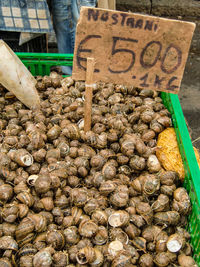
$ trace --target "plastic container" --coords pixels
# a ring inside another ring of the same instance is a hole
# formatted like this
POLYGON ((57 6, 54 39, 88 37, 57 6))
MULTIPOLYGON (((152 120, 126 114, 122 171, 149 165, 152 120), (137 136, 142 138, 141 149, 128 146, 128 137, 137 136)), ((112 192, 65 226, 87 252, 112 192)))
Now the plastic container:
MULTIPOLYGON (((161 96, 165 105, 171 113, 172 117, 173 125, 175 129, 178 142, 182 158, 184 163, 185 173, 184 187, 186 188, 190 196, 192 205, 192 210, 190 215, 188 219, 188 225, 187 227, 191 235, 191 243, 193 246, 194 251, 193 255, 199 267, 200 265, 200 200, 200 171, 194 152, 192 144, 179 100, 178 95, 171 94, 162 92, 161 96)), ((23 62, 31 71, 33 75, 48 75, 50 71, 50 66, 60 65, 72 65, 73 59, 73 55, 47 54, 41 54, 19 53, 18 55, 23 62)))
POLYGON ((16 53, 20 59, 21 59, 24 64, 34 76, 39 75, 43 76, 45 75, 49 75, 52 67, 57 66, 72 66, 73 62, 73 55, 71 54, 65 54, 47 53, 49 54, 43 53, 16 53))

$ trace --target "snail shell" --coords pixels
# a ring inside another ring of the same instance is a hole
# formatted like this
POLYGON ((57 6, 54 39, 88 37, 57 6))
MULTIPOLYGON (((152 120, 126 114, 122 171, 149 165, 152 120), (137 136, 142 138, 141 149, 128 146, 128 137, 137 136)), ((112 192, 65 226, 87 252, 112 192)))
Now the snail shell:
POLYGON ((24 191, 20 193, 15 197, 18 199, 18 200, 29 207, 33 206, 34 202, 34 198, 33 197, 29 192, 24 191))
POLYGON ((94 235, 95 235, 98 230, 98 227, 96 223, 91 220, 84 220, 80 223, 79 228, 79 232, 81 236, 88 237, 88 238, 93 236, 94 235))
POLYGON ((20 267, 33 267, 33 255, 24 255, 26 256, 21 256, 20 259, 19 263, 20 267))
POLYGON ((54 205, 52 197, 47 197, 40 199, 40 203, 41 202, 43 206, 46 211, 51 211, 54 207, 54 205))
POLYGON ((15 236, 16 226, 15 224, 11 223, 4 222, 1 224, 0 231, 0 236, 13 236, 11 237, 15 236))
POLYGON ((51 231, 46 234, 46 243, 50 246, 51 246, 57 250, 61 250, 64 247, 65 243, 65 238, 62 232, 61 231, 53 230, 55 231, 51 231))
POLYGON ((126 211, 122 210, 119 210, 114 212, 109 216, 108 221, 108 223, 113 227, 119 227, 127 225, 130 219, 130 217, 128 213, 126 211))
POLYGON ((154 265, 153 258, 151 254, 147 253, 145 254, 144 254, 140 257, 139 262, 140 266, 143 267, 153 267, 154 265))
POLYGON ((102 173, 104 177, 106 180, 110 180, 114 178, 116 175, 116 167, 112 164, 109 162, 108 162, 103 166, 102 171, 102 173))
POLYGON ((165 267, 169 265, 170 261, 170 259, 167 253, 165 252, 159 252, 161 253, 157 253, 155 256, 154 261, 155 262, 157 266, 161 267, 165 267))
POLYGON ((112 262, 111 267, 129 266, 131 266, 131 255, 126 251, 121 251, 112 262))
POLYGON ((22 257, 20 256, 33 255, 37 253, 37 249, 35 248, 34 247, 32 244, 26 244, 26 245, 19 249, 17 253, 17 256, 22 257))
POLYGON ((97 210, 99 209, 95 210, 92 214, 91 218, 96 224, 105 225, 106 225, 108 221, 108 217, 105 211, 101 210, 97 210))
POLYGON ((70 123, 66 125, 64 129, 62 129, 62 131, 63 135, 64 135, 68 138, 72 140, 78 140, 80 137, 80 133, 79 129, 77 125, 72 123, 70 123))
POLYGON ((69 227, 64 230, 64 234, 65 238, 67 244, 74 245, 78 243, 80 239, 80 236, 78 232, 78 228, 75 226, 71 226, 69 227))
POLYGON ((9 259, 5 257, 1 258, 0 259, 0 266, 3 267, 12 267, 13 266, 9 259))
POLYGON ((31 166, 33 163, 33 159, 32 155, 29 152, 24 149, 19 149, 15 151, 13 151, 9 154, 12 160, 20 165, 20 166, 25 167, 31 166))
POLYGON ((14 188, 14 190, 15 194, 19 194, 21 192, 25 191, 29 192, 29 190, 25 182, 23 181, 19 182, 14 188))
POLYGON ((10 249, 8 250, 12 250, 17 251, 18 250, 18 246, 17 242, 12 238, 14 237, 8 236, 4 236, 0 238, 0 249, 6 250, 10 249))
POLYGON ((35 227, 35 231, 40 232, 42 232, 46 230, 47 226, 47 222, 46 217, 40 214, 32 214, 28 215, 28 218, 32 221, 33 221, 35 227))
POLYGON ((101 194, 105 195, 106 196, 113 192, 114 191, 116 187, 115 183, 111 180, 107 180, 107 181, 101 183, 99 190, 101 194))
POLYGON ((50 252, 45 248, 45 249, 40 250, 39 252, 34 255, 33 260, 33 266, 36 267, 42 267, 40 266, 50 267, 52 263, 52 257, 50 252))
POLYGON ((4 220, 5 221, 9 223, 13 223, 16 219, 18 216, 18 212, 19 210, 17 205, 15 204, 8 204, 4 205, 4 206, 2 210, 2 214, 1 215, 4 220))
POLYGON ((141 171, 145 168, 146 164, 146 162, 144 158, 142 157, 138 157, 140 156, 136 155, 134 156, 130 159, 130 160, 129 164, 131 168, 132 169, 136 171, 141 171))
POLYGON ((85 188, 73 188, 70 193, 71 202, 74 203, 75 206, 79 207, 83 207, 86 203, 88 199, 87 193, 87 189, 85 188))
POLYGON ((32 242, 32 241, 34 238, 34 233, 30 233, 26 235, 23 239, 19 240, 17 240, 19 247, 22 247, 26 244, 32 242))
POLYGON ((55 267, 64 267, 68 266, 69 261, 68 256, 69 255, 65 252, 56 252, 53 256, 53 263, 55 267))
POLYGON ((153 212, 149 204, 144 202, 140 202, 136 204, 136 209, 137 213, 143 217, 147 223, 147 224, 151 224, 151 223, 153 219, 153 212))
POLYGON ((151 206, 151 207, 154 212, 165 211, 169 210, 169 197, 167 195, 161 194, 157 197, 159 198, 154 202, 153 203, 151 206))
POLYGON ((145 251, 146 249, 146 240, 142 237, 135 237, 131 242, 133 243, 135 247, 136 247, 140 250, 141 250, 145 251))
POLYGON ((111 241, 117 240, 121 242, 123 244, 128 244, 129 240, 129 238, 126 232, 125 232, 120 228, 114 228, 110 229, 109 233, 109 237, 111 241))
POLYGON ((108 251, 109 255, 111 258, 112 259, 121 251, 123 250, 123 246, 122 242, 121 242, 117 240, 114 240, 116 241, 111 241, 113 242, 109 243, 108 247, 108 251))
POLYGON ((75 225, 76 225, 80 223, 83 212, 82 209, 76 207, 72 207, 71 212, 73 219, 75 225))
POLYGON ((127 225, 124 229, 129 238, 132 239, 135 237, 140 235, 141 231, 141 230, 134 225, 135 224, 129 223, 128 226, 127 225))
POLYGON ((155 213, 154 218, 155 223, 159 224, 160 225, 166 224, 167 225, 177 225, 178 221, 179 223, 180 218, 180 214, 176 211, 168 211, 166 212, 161 212, 155 213))
POLYGON ((108 239, 108 233, 107 229, 103 226, 99 226, 98 229, 98 230, 93 239, 92 240, 95 245, 102 245, 106 243, 108 239))
POLYGON ((43 174, 40 174, 36 180, 35 179, 34 187, 37 193, 45 193, 49 191, 51 187, 51 179, 48 172, 47 172, 43 174))
POLYGON ((7 184, 2 184, 4 185, 0 185, 0 200, 4 202, 6 202, 12 198, 13 194, 13 187, 11 185, 7 184))
POLYGON ((61 128, 57 125, 54 125, 52 128, 51 127, 47 133, 47 137, 50 141, 54 140, 58 138, 61 132, 61 128))
POLYGON ((98 267, 102 266, 102 265, 104 261, 104 257, 100 250, 96 248, 94 248, 95 252, 95 260, 91 263, 89 264, 94 267, 98 267))
POLYGON ((129 199, 129 195, 126 189, 128 188, 125 186, 121 186, 124 190, 118 190, 120 186, 116 190, 112 195, 111 193, 110 200, 111 204, 112 204, 117 207, 123 207, 127 205, 129 199))
POLYGON ((172 235, 168 238, 167 243, 167 249, 171 252, 175 253, 177 252, 185 245, 184 238, 180 235, 176 233, 172 235))
POLYGON ((96 256, 94 248, 90 247, 85 247, 81 249, 80 249, 76 255, 76 259, 78 263, 82 265, 83 264, 91 263, 95 261, 96 256))
POLYGON ((23 219, 17 227, 16 230, 15 234, 16 236, 16 241, 21 240, 26 237, 29 233, 32 233, 35 227, 33 221, 30 220, 30 218, 27 218, 27 217, 23 219))

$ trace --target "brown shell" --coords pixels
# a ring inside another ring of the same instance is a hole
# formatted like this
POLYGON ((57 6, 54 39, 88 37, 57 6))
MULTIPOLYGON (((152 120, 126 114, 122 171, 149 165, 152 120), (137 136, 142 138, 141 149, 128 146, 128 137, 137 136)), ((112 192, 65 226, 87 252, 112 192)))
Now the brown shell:
POLYGON ((132 139, 128 140, 129 139, 125 140, 124 140, 121 145, 121 152, 125 155, 129 157, 133 156, 134 154, 135 146, 136 142, 137 141, 132 139))
POLYGON ((157 176, 152 175, 148 175, 145 180, 143 184, 143 190, 146 195, 152 195, 159 190, 160 186, 160 181, 157 176))
POLYGON ((106 225, 108 221, 108 217, 105 211, 101 210, 97 210, 99 209, 95 210, 92 214, 91 219, 96 223, 102 225, 106 225))
POLYGON ((36 267, 44 266, 46 267, 50 267, 52 263, 52 257, 50 252, 45 248, 46 249, 43 249, 36 253, 33 258, 33 266, 36 267))
POLYGON ((5 250, 12 250, 16 251, 18 250, 18 246, 17 242, 12 238, 14 237, 8 236, 2 236, 4 237, 0 237, 0 249, 5 250))
POLYGON ((7 184, 2 184, 4 185, 0 185, 0 200, 4 202, 4 201, 6 202, 12 198, 13 194, 13 187, 11 185, 7 184))
POLYGON ((180 219, 180 214, 176 211, 168 211, 166 212, 161 212, 155 213, 154 218, 155 223, 159 224, 160 225, 166 224, 167 225, 177 225, 180 219))
POLYGON ((146 251, 146 240, 142 237, 136 237, 132 240, 131 241, 135 247, 139 249, 139 250, 146 251))
POLYGON ((84 237, 88 237, 88 238, 93 236, 94 235, 95 235, 98 230, 98 227, 96 223, 91 220, 84 220, 80 223, 79 227, 79 231, 80 235, 84 237))
POLYGON ((110 266, 114 267, 127 266, 131 266, 131 255, 125 251, 122 251, 121 253, 120 251, 116 258, 112 261, 112 265, 110 266))
POLYGON ((135 224, 129 223, 128 226, 125 227, 124 230, 130 239, 134 239, 133 238, 140 235, 141 231, 141 230, 134 225, 135 224))
POLYGON ((65 243, 65 238, 62 232, 60 231, 54 230, 56 231, 53 231, 47 232, 46 237, 46 243, 50 246, 51 246, 57 250, 61 250, 64 247, 65 243))
POLYGON ((87 192, 86 188, 73 188, 70 193, 70 197, 71 201, 75 206, 79 207, 83 207, 86 203, 88 199, 87 192))
POLYGON ((130 166, 132 170, 138 171, 142 171, 145 167, 146 166, 146 162, 144 158, 142 157, 138 157, 140 156, 136 155, 132 157, 129 162, 129 166, 130 166))
POLYGON ((128 244, 129 240, 129 238, 126 232, 125 232, 120 228, 111 228, 109 232, 109 237, 111 241, 117 240, 121 242, 123 244, 128 244))
POLYGON ((28 192, 22 191, 24 192, 19 193, 16 197, 18 200, 29 207, 33 206, 34 202, 34 199, 32 195, 28 192))
POLYGON ((54 205, 52 197, 46 197, 44 198, 43 198, 39 201, 41 202, 43 206, 46 211, 51 211, 54 207, 54 205))
POLYGON ((169 210, 169 197, 167 195, 161 194, 157 197, 159 198, 154 202, 153 203, 151 206, 152 210, 155 212, 165 211, 169 210))
POLYGON ((128 204, 129 196, 127 192, 119 191, 121 192, 115 191, 117 192, 112 193, 110 197, 110 203, 117 207, 121 207, 119 208, 126 206, 128 204))
POLYGON ((145 254, 144 254, 140 257, 139 262, 140 266, 143 267, 153 267, 154 265, 153 258, 151 254, 147 253, 145 254))
POLYGON ((165 252, 159 252, 161 253, 157 253, 155 256, 154 261, 155 262, 157 266, 161 267, 165 267, 169 265, 170 261, 170 259, 167 253, 165 252))
POLYGON ((24 255, 26 256, 21 256, 20 259, 19 263, 21 267, 33 267, 33 255, 24 255))
POLYGON ((103 167, 102 169, 102 173, 104 177, 106 180, 110 180, 114 178, 115 178, 116 174, 116 168, 112 163, 111 165, 108 161, 103 167))
POLYGON ((14 190, 15 194, 19 194, 21 192, 26 191, 30 192, 29 191, 28 187, 25 182, 22 181, 18 183, 14 188, 14 190))
POLYGON ((5 257, 1 257, 3 258, 0 258, 0 266, 3 267, 12 267, 13 266, 9 259, 5 257))
POLYGON ((11 154, 10 155, 11 159, 20 165, 20 166, 25 167, 31 166, 33 163, 33 158, 32 156, 27 150, 23 149, 19 149, 15 151, 11 154))
POLYGON ((36 180, 35 179, 34 187, 37 193, 45 193, 49 191, 51 187, 51 179, 48 173, 47 172, 43 174, 40 174, 36 180))
POLYGON ((91 263, 95 261, 96 256, 94 248, 90 247, 87 247, 80 249, 76 255, 76 259, 78 263, 82 265, 83 264, 91 263))
POLYGON ((130 219, 130 217, 128 213, 126 211, 122 210, 119 210, 114 212, 109 216, 108 220, 108 224, 109 222, 110 226, 115 227, 119 227, 127 225, 130 219))
POLYGON ((115 190, 116 186, 116 185, 112 180, 108 180, 106 181, 101 183, 99 190, 101 194, 106 196, 113 192, 115 190))
POLYGON ((11 223, 4 222, 1 224, 0 231, 0 236, 15 236, 16 227, 17 227, 15 224, 11 223))
POLYGON ((29 214, 28 217, 34 224, 35 228, 35 231, 40 232, 42 232, 46 230, 47 226, 47 221, 46 217, 40 214, 29 214))
POLYGON ((57 139, 59 136, 61 132, 61 128, 57 125, 54 125, 53 127, 48 130, 47 134, 47 138, 52 141, 53 140, 57 139))
POLYGON ((16 236, 16 241, 21 240, 26 237, 29 233, 32 233, 35 227, 33 221, 32 221, 28 218, 24 218, 17 227, 16 230, 15 234, 16 236))
POLYGON ((151 223, 153 219, 153 212, 149 204, 144 202, 140 202, 136 204, 136 209, 137 213, 143 217, 147 223, 147 224, 151 224, 151 223))
POLYGON ((81 209, 77 207, 72 207, 71 212, 73 219, 75 225, 79 224, 81 220, 81 217, 83 213, 82 209, 81 209))
POLYGON ((63 130, 62 128, 62 133, 68 138, 72 140, 78 140, 80 138, 80 134, 78 126, 76 124, 70 123, 71 124, 67 124, 63 130))
POLYGON ((108 229, 107 231, 106 227, 102 226, 100 226, 99 225, 98 230, 92 240, 95 245, 101 245, 105 244, 108 240, 108 229))
POLYGON ((74 245, 78 243, 80 239, 80 236, 78 232, 78 228, 75 226, 71 226, 69 227, 64 230, 64 234, 67 245, 74 245))
POLYGON ((5 221, 9 223, 13 223, 16 219, 18 217, 18 213, 19 209, 17 205, 15 204, 5 204, 2 210, 2 211, 1 215, 4 220, 5 221))
POLYGON ((61 252, 56 252, 53 256, 53 263, 55 267, 64 267, 68 266, 69 262, 68 255, 66 251, 63 252, 59 251, 61 252))

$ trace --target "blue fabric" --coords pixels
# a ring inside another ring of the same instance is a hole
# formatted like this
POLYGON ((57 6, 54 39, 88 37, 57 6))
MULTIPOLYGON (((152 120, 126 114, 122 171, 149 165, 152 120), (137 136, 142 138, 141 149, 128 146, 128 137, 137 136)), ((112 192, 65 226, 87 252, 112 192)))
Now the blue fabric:
POLYGON ((53 32, 53 28, 49 11, 48 6, 46 0, 0 0, 0 31, 28 32, 36 33, 40 33, 53 32))
MULTIPOLYGON (((53 22, 56 35, 59 53, 73 53, 74 51, 75 38, 76 26, 80 13, 80 10, 81 6, 88 6, 95 7, 97 1, 95 0, 52 0, 52 8, 53 22)), ((72 71, 72 67, 68 66, 63 66, 62 69, 63 73, 71 75, 72 71)))

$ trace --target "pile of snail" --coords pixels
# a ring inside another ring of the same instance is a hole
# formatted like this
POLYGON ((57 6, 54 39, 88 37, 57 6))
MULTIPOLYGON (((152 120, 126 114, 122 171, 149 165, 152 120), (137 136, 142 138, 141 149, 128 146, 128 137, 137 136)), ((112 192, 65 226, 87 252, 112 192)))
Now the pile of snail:
POLYGON ((91 131, 84 133, 84 104, 85 82, 76 82, 70 77, 64 78, 53 72, 49 76, 37 77, 37 87, 41 100, 41 109, 29 110, 9 92, 0 85, 0 248, 0 267, 18 266, 23 267, 84 267, 88 266, 99 267, 134 267, 197 266, 192 257, 192 248, 189 242, 190 236, 185 228, 191 208, 190 200, 187 191, 182 187, 177 173, 163 169, 156 156, 156 142, 158 134, 171 125, 170 115, 157 92, 149 90, 141 90, 137 88, 110 84, 98 83, 93 90, 92 123, 91 131))

